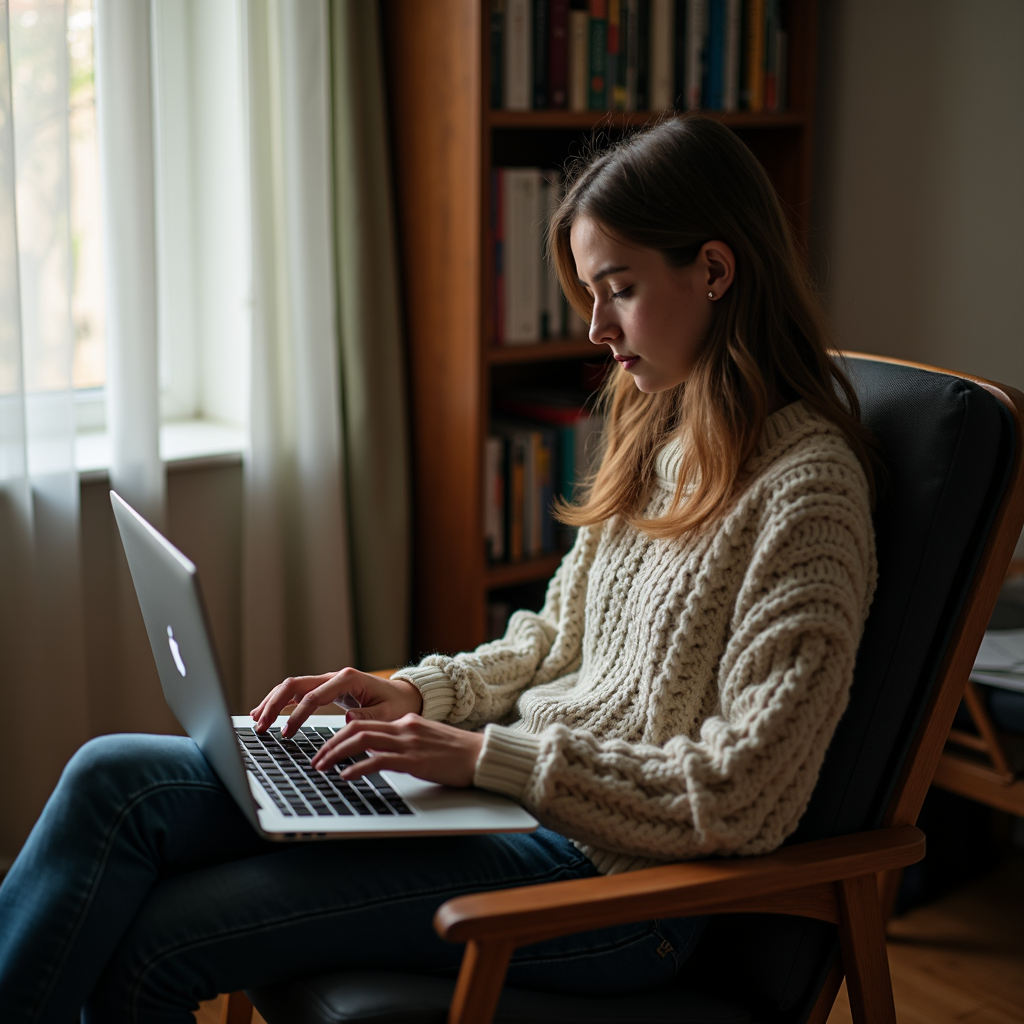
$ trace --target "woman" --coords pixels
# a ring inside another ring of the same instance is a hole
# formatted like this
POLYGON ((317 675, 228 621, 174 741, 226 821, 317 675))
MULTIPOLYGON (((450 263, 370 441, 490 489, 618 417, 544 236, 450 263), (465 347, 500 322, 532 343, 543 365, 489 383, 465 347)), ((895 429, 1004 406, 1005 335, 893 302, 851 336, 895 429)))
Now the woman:
MULTIPOLYGON (((371 756, 344 771, 346 776, 390 768, 454 786, 477 785, 518 799, 547 826, 534 834, 276 845, 256 837, 190 740, 168 737, 109 737, 88 743, 73 759, 0 892, 0 1003, 10 1021, 88 1020, 185 1021, 197 1001, 224 991, 337 968, 454 971, 462 950, 439 941, 430 927, 435 907, 458 893, 628 870, 696 856, 769 852, 794 830, 810 796, 828 743, 845 705, 857 646, 875 583, 869 451, 851 387, 828 356, 822 320, 777 199, 761 167, 732 133, 710 118, 669 121, 604 152, 578 170, 549 230, 551 248, 565 294, 621 366, 605 385, 606 451, 586 498, 560 513, 579 533, 549 587, 543 610, 513 614, 505 638, 456 657, 432 656, 384 681, 353 670, 285 680, 252 713, 262 731, 292 702, 291 732, 318 706, 349 696, 362 705, 316 757, 318 769, 363 750, 371 756)), ((653 986, 671 977, 699 939, 700 919, 642 922, 518 950, 508 976, 512 985, 594 993, 653 986)))

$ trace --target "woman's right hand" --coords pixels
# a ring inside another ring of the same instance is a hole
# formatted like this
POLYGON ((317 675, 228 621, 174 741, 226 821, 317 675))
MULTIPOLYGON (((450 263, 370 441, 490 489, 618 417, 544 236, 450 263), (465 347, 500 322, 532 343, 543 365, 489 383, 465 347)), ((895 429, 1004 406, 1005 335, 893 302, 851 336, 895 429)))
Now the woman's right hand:
POLYGON ((286 736, 292 736, 316 708, 330 704, 343 697, 349 697, 358 707, 352 710, 346 709, 348 719, 371 719, 381 721, 394 721, 409 713, 419 714, 422 709, 422 697, 417 687, 405 680, 381 678, 349 667, 337 672, 311 676, 290 677, 273 689, 250 714, 254 720, 256 732, 265 732, 288 705, 297 705, 281 732, 286 736))

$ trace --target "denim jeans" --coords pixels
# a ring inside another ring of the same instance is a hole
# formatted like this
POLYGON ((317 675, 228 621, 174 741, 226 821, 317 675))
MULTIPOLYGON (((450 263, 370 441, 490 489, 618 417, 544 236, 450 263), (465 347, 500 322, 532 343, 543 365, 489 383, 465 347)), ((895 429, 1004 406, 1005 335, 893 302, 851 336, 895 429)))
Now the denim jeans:
MULTIPOLYGON (((460 894, 596 875, 593 865, 564 837, 543 828, 534 833, 277 843, 258 837, 191 740, 178 737, 119 735, 92 740, 73 757, 0 890, 0 1014, 5 1022, 114 1024, 121 1021, 190 1024, 197 1003, 223 992, 339 969, 378 969, 455 975, 463 947, 444 942, 433 932, 432 917, 441 902, 460 894)), ((698 918, 638 923, 553 940, 517 950, 509 970, 508 984, 545 990, 596 993, 638 990, 667 982, 695 946, 704 922, 698 918)))

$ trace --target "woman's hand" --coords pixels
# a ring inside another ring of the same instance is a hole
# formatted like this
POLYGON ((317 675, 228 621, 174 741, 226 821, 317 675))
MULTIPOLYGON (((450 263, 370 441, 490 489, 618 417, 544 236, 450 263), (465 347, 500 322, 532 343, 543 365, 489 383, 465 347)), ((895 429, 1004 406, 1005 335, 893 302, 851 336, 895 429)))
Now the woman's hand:
POLYGON ((407 714, 396 721, 352 720, 325 743, 313 758, 312 766, 319 771, 326 771, 341 760, 365 752, 370 756, 344 769, 341 773, 343 778, 352 779, 371 772, 386 770, 401 771, 425 780, 450 786, 465 787, 472 785, 475 768, 484 740, 483 734, 470 732, 442 723, 424 719, 417 714, 407 714))
POLYGON ((356 710, 346 709, 349 718, 372 718, 388 722, 409 714, 418 714, 422 709, 422 698, 418 689, 407 681, 385 679, 350 668, 346 668, 338 672, 312 676, 290 677, 273 689, 250 714, 255 721, 256 732, 262 732, 269 728, 284 709, 293 704, 297 705, 281 732, 291 737, 315 709, 347 697, 356 710))

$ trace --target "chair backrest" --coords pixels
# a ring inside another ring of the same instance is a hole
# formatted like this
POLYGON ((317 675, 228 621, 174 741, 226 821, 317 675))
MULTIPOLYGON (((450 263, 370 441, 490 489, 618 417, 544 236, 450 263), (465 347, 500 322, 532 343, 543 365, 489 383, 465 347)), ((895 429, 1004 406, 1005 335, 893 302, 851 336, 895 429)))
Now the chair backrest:
MULTIPOLYGON (((880 578, 858 655, 849 706, 835 733, 810 804, 791 842, 807 841, 894 824, 915 822, 1024 517, 1021 471, 1020 413, 1024 405, 1021 393, 971 378, 895 361, 858 356, 843 360, 861 404, 862 419, 879 443, 886 472, 880 475, 875 524, 880 578)), ((718 979, 735 994, 738 986, 761 1020, 806 1021, 838 951, 835 927, 819 922, 775 915, 716 917, 702 941, 694 972, 727 962, 729 974, 718 979)))

